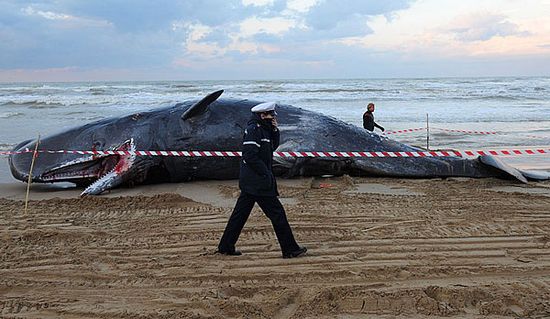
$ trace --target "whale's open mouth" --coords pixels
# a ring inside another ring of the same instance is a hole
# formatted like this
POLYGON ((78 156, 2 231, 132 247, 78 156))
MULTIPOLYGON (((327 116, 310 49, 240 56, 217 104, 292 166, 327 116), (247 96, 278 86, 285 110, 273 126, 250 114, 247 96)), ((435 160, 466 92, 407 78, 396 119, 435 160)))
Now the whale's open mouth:
MULTIPOLYGON (((57 166, 38 176, 32 180, 43 182, 58 182, 65 181, 79 183, 91 182, 95 180, 99 180, 110 174, 121 174, 130 167, 135 159, 135 155, 127 154, 122 155, 118 154, 109 155, 107 154, 102 154, 98 155, 88 155, 69 161, 57 166)), ((133 139, 130 139, 118 146, 109 150, 116 151, 135 151, 133 139)))

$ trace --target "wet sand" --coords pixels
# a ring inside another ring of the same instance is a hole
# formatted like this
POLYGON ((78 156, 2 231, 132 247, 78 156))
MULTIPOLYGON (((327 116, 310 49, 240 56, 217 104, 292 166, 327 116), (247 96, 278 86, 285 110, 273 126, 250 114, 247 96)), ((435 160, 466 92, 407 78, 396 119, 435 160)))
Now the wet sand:
POLYGON ((307 257, 282 260, 274 233, 268 220, 256 206, 237 245, 245 255, 237 257, 215 255, 215 248, 238 194, 237 181, 212 181, 148 186, 116 190, 98 197, 77 198, 80 190, 33 185, 28 213, 24 214, 25 183, 0 185, 0 317, 13 318, 216 318, 240 317, 253 318, 428 318, 444 317, 477 318, 550 317, 550 182, 523 185, 512 181, 458 178, 423 180, 372 178, 343 178, 279 180, 281 195, 298 241, 309 248, 307 257))

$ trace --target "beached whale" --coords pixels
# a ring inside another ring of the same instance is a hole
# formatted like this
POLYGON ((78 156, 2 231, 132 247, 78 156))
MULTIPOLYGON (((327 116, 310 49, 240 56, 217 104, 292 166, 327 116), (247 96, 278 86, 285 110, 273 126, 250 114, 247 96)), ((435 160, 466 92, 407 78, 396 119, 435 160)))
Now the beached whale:
MULTIPOLYGON (((39 148, 45 150, 176 150, 240 151, 244 129, 251 114, 250 109, 260 101, 232 99, 218 99, 223 91, 217 91, 198 101, 188 101, 172 106, 115 118, 101 120, 47 137, 40 141, 39 148)), ((85 155, 58 153, 52 154, 40 153, 34 165, 32 181, 42 183, 67 181, 86 187, 82 194, 98 194, 120 185, 132 185, 150 183, 190 181, 196 179, 238 179, 240 158, 234 157, 192 157, 117 155, 85 155)), ((483 156, 473 160, 456 157, 420 158, 299 158, 275 157, 274 173, 279 176, 311 176, 348 174, 354 176, 385 176, 419 178, 460 176, 467 177, 493 177, 514 178, 526 183, 526 178, 544 179, 548 177, 520 171, 504 164, 493 156, 483 156)), ((378 135, 328 116, 288 105, 279 105, 278 110, 281 134, 281 143, 277 151, 418 151, 418 149, 378 135)), ((12 174, 18 180, 27 181, 32 153, 10 155, 9 163, 12 174)), ((28 140, 17 145, 14 150, 35 149, 36 140, 28 140)))

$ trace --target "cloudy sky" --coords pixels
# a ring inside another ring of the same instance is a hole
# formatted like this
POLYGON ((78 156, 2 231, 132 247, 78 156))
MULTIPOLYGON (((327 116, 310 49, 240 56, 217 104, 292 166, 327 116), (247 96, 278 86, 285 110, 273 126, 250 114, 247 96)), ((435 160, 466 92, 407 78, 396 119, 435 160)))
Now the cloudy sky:
POLYGON ((330 78, 346 78, 550 75, 550 0, 157 0, 103 0, 99 1, 71 0, 39 1, 0 0, 0 81, 151 80, 330 78))

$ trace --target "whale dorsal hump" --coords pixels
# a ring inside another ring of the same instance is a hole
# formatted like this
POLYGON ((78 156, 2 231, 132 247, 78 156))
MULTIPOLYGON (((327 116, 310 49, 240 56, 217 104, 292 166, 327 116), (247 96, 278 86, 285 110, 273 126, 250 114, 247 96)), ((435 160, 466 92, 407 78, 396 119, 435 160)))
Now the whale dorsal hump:
POLYGON ((188 119, 194 116, 202 114, 206 111, 209 105, 219 98, 224 91, 223 90, 219 90, 209 94, 202 99, 198 102, 193 105, 183 113, 182 118, 184 120, 188 119))

